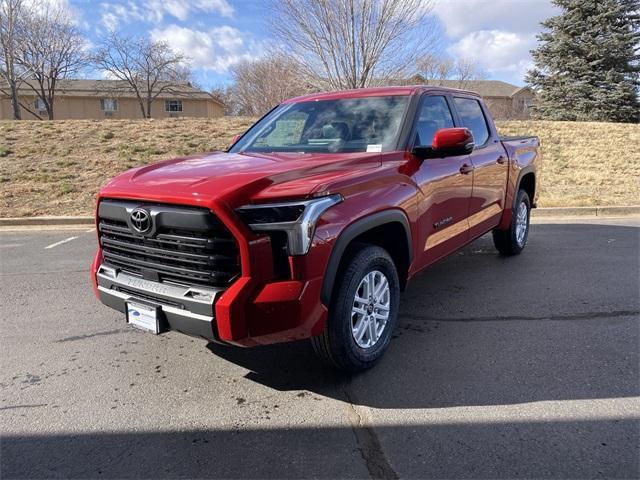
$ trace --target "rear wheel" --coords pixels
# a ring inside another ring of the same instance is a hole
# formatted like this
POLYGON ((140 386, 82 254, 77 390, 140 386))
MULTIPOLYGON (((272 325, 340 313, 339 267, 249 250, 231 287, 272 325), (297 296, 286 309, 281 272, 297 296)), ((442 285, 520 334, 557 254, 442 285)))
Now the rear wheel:
POLYGON ((340 369, 352 372, 368 369, 381 357, 388 346, 396 323, 400 291, 398 275, 394 264, 388 253, 380 247, 369 245, 360 245, 350 251, 352 257, 342 272, 331 302, 328 321, 325 330, 320 336, 312 338, 313 347, 322 360, 340 369))
POLYGON ((516 255, 520 253, 526 245, 528 237, 530 222, 530 213, 531 209, 529 195, 523 190, 519 190, 517 196, 510 227, 506 230, 493 229, 493 235, 494 245, 499 252, 504 255, 516 255))

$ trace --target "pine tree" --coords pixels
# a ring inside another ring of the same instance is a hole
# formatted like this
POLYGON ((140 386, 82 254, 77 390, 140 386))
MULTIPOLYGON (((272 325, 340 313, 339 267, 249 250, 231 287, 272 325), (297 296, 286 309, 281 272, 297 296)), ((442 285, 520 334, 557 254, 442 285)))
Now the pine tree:
POLYGON ((545 31, 538 35, 539 46, 531 52, 536 66, 527 74, 526 82, 538 91, 536 110, 537 117, 554 120, 632 122, 640 122, 640 102, 639 97, 640 75, 640 0, 552 0, 563 12, 542 22, 545 31))

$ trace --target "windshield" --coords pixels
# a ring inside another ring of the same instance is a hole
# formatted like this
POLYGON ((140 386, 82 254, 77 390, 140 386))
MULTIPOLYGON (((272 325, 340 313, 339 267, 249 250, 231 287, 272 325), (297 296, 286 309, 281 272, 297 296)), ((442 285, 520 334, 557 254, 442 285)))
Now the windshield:
POLYGON ((399 132, 409 99, 408 95, 310 101, 281 105, 261 120, 239 141, 229 151, 233 153, 242 152, 289 152, 312 153, 369 152, 377 152, 393 150, 396 146, 399 132))

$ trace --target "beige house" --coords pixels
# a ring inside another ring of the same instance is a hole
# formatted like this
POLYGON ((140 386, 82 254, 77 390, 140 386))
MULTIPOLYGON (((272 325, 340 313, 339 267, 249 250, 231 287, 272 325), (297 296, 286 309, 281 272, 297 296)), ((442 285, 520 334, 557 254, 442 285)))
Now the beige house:
MULTIPOLYGON (((61 80, 56 90, 54 105, 54 119, 134 119, 143 117, 139 103, 131 87, 119 81, 109 80, 61 80)), ((151 118, 182 117, 219 117, 224 115, 224 105, 206 92, 197 89, 185 83, 162 93, 152 102, 151 118)), ((47 118, 45 105, 28 86, 23 84, 19 90, 20 102, 28 108, 22 108, 22 119, 47 118)), ((13 113, 10 97, 5 94, 7 89, 2 88, 0 92, 0 119, 13 119, 13 113)))
POLYGON ((495 119, 499 120, 514 119, 523 119, 530 118, 531 114, 531 108, 535 103, 535 93, 528 87, 519 87, 502 81, 492 80, 469 80, 465 81, 453 80, 435 80, 422 82, 431 85, 436 85, 445 87, 462 89, 472 91, 479 94, 483 97, 495 119))

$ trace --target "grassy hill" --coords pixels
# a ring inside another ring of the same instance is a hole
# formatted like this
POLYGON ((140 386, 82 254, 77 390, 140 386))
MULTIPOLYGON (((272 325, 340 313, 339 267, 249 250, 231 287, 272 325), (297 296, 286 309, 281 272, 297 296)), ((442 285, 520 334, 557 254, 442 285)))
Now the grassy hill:
MULTIPOLYGON (((234 134, 242 132, 251 125, 253 119, 229 117, 220 119, 200 119, 72 121, 0 121, 0 217, 38 215, 81 215, 93 213, 95 194, 101 185, 119 172, 135 166, 177 156, 226 148, 234 134)), ((506 135, 535 134, 540 136, 543 147, 540 206, 628 205, 640 203, 640 125, 625 124, 521 121, 499 122, 499 131, 506 135)))
POLYGON ((539 206, 640 205, 640 125, 593 122, 512 121, 497 123, 500 133, 506 135, 517 135, 534 134, 540 136, 542 147, 543 159, 540 175, 541 188, 539 206))

